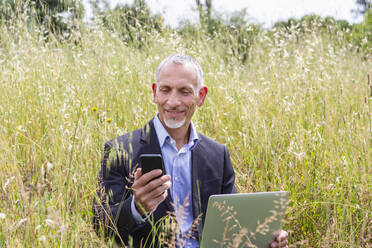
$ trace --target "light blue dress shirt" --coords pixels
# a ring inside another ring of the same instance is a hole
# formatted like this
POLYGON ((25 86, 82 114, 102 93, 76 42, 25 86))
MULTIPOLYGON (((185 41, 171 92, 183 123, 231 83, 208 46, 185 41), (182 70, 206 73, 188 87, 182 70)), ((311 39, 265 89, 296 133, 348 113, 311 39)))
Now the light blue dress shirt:
MULTIPOLYGON (((191 152, 199 140, 198 136, 193 124, 191 122, 190 129, 189 142, 183 146, 180 150, 177 149, 175 140, 172 139, 156 115, 154 119, 154 125, 160 145, 166 173, 170 175, 172 185, 170 189, 171 196, 173 200, 176 218, 179 225, 183 241, 187 243, 184 247, 196 248, 200 246, 199 241, 194 238, 186 238, 185 236, 191 236, 191 228, 193 221, 192 195, 191 192, 192 185, 191 172, 191 152)), ((134 218, 138 224, 142 223, 146 221, 138 212, 135 206, 133 196, 131 208, 134 218)))

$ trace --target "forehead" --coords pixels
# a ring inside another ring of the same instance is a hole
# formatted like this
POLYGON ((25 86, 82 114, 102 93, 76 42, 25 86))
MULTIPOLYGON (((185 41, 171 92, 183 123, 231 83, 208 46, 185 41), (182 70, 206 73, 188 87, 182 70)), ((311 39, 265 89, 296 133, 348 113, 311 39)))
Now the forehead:
POLYGON ((197 75, 196 70, 194 66, 188 63, 187 63, 183 65, 170 62, 170 63, 165 64, 161 71, 159 75, 159 80, 158 78, 159 83, 169 83, 173 82, 177 83, 181 83, 191 84, 195 86, 197 85, 197 75))

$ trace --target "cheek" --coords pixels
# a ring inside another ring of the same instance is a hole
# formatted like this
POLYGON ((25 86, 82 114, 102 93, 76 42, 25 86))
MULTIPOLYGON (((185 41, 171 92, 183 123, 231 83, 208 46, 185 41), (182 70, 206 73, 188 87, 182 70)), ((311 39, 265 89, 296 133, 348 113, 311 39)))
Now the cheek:
POLYGON ((194 112, 196 107, 196 103, 194 101, 190 102, 188 105, 187 103, 190 112, 193 113, 194 112))
POLYGON ((154 97, 154 102, 157 104, 162 104, 164 101, 164 97, 157 95, 154 97))

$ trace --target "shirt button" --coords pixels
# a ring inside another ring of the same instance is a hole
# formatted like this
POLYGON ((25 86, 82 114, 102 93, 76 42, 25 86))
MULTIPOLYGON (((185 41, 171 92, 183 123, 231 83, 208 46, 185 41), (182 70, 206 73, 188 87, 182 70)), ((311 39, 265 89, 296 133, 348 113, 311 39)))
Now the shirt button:
POLYGON ((178 181, 178 177, 176 175, 175 180, 176 181, 178 181))

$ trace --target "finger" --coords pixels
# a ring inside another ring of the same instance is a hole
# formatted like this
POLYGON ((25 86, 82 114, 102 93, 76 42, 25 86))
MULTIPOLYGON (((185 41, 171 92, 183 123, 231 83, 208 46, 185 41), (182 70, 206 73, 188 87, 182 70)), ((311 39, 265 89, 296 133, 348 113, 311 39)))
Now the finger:
POLYGON ((152 199, 164 194, 171 186, 171 182, 169 181, 159 186, 150 192, 147 193, 145 197, 144 195, 144 199, 152 199))
POLYGON ((153 197, 159 197, 157 196, 162 195, 167 192, 170 187, 171 187, 172 183, 171 182, 167 182, 163 184, 151 192, 152 195, 153 193, 153 197))
POLYGON ((144 187, 144 191, 146 192, 150 192, 162 185, 166 183, 166 182, 170 182, 171 177, 169 175, 165 175, 157 179, 151 181, 147 183, 144 187))
POLYGON ((140 168, 136 169, 136 170, 134 174, 135 181, 136 179, 137 181, 139 177, 140 178, 142 175, 142 170, 143 169, 140 168))
POLYGON ((276 238, 276 241, 280 242, 286 240, 288 237, 288 233, 286 231, 282 230, 276 238))
POLYGON ((165 193, 158 196, 159 197, 153 198, 150 202, 149 208, 148 212, 155 211, 158 205, 163 202, 166 198, 168 194, 167 195, 167 191, 165 191, 165 193))
POLYGON ((152 191, 151 190, 152 195, 153 193, 155 197, 159 195, 163 194, 171 187, 171 183, 172 182, 168 181, 164 183, 152 191))
MULTIPOLYGON (((140 169, 140 176, 136 179, 134 183, 136 188, 140 188, 146 185, 153 178, 161 175, 161 170, 154 170, 144 174, 142 174, 142 169, 140 169)), ((137 174, 137 171, 136 172, 137 174)))
POLYGON ((169 175, 165 175, 158 179, 154 180, 149 183, 145 185, 142 185, 141 179, 146 175, 143 175, 139 180, 135 181, 132 187, 133 190, 136 198, 138 202, 145 204, 153 198, 163 193, 170 188, 171 184, 169 175), (159 189, 158 188, 163 185, 164 185, 164 187, 159 189), (153 191, 157 189, 159 190, 155 191, 153 191))
POLYGON ((278 248, 279 247, 279 243, 275 241, 274 241, 270 243, 270 248, 278 248))
POLYGON ((135 194, 136 192, 141 186, 141 181, 140 183, 139 179, 142 175, 142 170, 141 168, 137 168, 134 174, 134 181, 132 186, 132 190, 133 190, 135 194))
POLYGON ((288 244, 288 240, 283 240, 285 241, 281 241, 279 245, 279 247, 287 247, 288 244))
POLYGON ((154 169, 156 170, 153 170, 149 172, 142 175, 141 179, 141 183, 144 185, 145 185, 154 178, 158 177, 162 174, 162 170, 158 169, 154 169))
POLYGON ((167 195, 168 195, 166 190, 165 192, 164 190, 164 194, 161 194, 155 197, 152 197, 148 199, 141 201, 142 202, 137 205, 140 205, 142 209, 141 209, 143 213, 148 213, 156 210, 157 206, 166 199, 167 195))
POLYGON ((137 181, 135 181, 132 187, 133 190, 136 198, 138 201, 143 203, 150 200, 155 197, 161 194, 170 188, 171 184, 169 175, 165 175, 160 178, 152 181, 149 183, 145 185, 141 185, 141 178, 137 181), (163 185, 165 186, 159 189, 158 188, 163 185), (156 190, 158 191, 153 191, 156 190))

